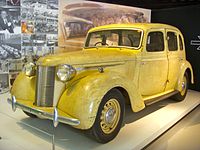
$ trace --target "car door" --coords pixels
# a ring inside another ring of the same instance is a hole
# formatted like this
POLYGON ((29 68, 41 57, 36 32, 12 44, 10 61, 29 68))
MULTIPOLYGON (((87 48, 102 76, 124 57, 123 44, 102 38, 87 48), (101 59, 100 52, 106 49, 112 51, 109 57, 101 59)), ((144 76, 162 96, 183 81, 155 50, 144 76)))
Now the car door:
POLYGON ((140 67, 139 84, 139 89, 143 97, 148 96, 150 96, 164 92, 166 86, 168 71, 168 62, 166 50, 165 46, 166 44, 164 39, 165 31, 164 29, 155 29, 157 30, 152 30, 147 33, 146 38, 146 44, 144 41, 144 49, 142 53, 141 63, 140 67))
MULTIPOLYGON (((169 64, 169 68, 168 81, 166 89, 166 91, 173 90, 175 87, 177 83, 179 73, 180 69, 180 62, 183 61, 183 57, 182 53, 183 53, 183 49, 180 45, 179 47, 179 42, 182 42, 178 40, 179 36, 179 35, 176 30, 175 32, 174 30, 166 29, 167 47, 168 51, 167 49, 169 64), (180 50, 181 48, 182 50, 180 50)), ((182 40, 181 38, 180 40, 182 40)), ((180 44, 181 46, 181 43, 180 44)))

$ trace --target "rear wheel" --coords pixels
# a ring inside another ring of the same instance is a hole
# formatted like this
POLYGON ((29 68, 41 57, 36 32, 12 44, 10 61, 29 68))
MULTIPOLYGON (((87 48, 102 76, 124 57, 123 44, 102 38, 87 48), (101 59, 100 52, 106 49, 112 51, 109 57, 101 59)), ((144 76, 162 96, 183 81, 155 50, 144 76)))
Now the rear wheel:
POLYGON ((116 89, 112 89, 114 90, 109 91, 103 98, 100 104, 96 118, 95 122, 91 129, 90 130, 92 136, 95 137, 96 140, 101 143, 106 143, 110 141, 116 137, 121 128, 122 123, 123 119, 125 105, 124 100, 124 98, 120 91, 116 89))
POLYGON ((26 115, 32 118, 37 118, 37 116, 28 112, 24 111, 23 111, 26 115))
POLYGON ((182 90, 178 93, 172 97, 173 99, 177 101, 181 101, 185 99, 188 89, 188 85, 189 81, 188 74, 186 71, 182 80, 181 83, 182 90))

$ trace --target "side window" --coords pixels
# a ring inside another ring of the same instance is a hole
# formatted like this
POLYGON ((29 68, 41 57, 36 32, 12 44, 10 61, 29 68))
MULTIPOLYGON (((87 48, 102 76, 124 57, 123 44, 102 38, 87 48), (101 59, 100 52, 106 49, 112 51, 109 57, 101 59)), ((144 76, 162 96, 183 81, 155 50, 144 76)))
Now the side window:
POLYGON ((183 50, 183 41, 180 35, 179 36, 179 44, 180 50, 183 50))
POLYGON ((106 44, 108 44, 110 46, 118 46, 119 38, 119 34, 117 33, 113 33, 115 32, 111 33, 107 35, 106 44))
POLYGON ((150 32, 147 37, 147 41, 146 50, 149 52, 155 52, 164 51, 164 40, 163 33, 159 31, 155 31, 157 32, 150 32))
POLYGON ((131 47, 132 45, 131 40, 127 37, 129 36, 122 36, 122 46, 126 46, 131 47))
POLYGON ((141 36, 142 32, 138 30, 123 30, 122 33, 122 41, 121 46, 137 47, 139 47, 141 39, 141 36))
POLYGON ((167 32, 167 33, 168 47, 169 51, 174 51, 178 50, 177 37, 176 33, 172 32, 167 32))

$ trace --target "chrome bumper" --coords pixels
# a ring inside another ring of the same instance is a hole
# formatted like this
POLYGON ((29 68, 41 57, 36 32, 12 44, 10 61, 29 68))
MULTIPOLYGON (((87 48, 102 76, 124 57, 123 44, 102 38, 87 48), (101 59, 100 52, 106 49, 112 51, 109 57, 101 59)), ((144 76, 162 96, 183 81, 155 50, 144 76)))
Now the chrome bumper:
POLYGON ((40 117, 43 117, 47 119, 53 120, 53 121, 55 128, 58 124, 58 122, 64 123, 69 125, 76 126, 80 124, 80 121, 77 119, 73 118, 63 117, 58 115, 58 112, 56 108, 55 107, 54 112, 53 114, 45 112, 41 110, 35 109, 24 105, 17 102, 15 96, 12 96, 11 100, 10 98, 7 99, 8 103, 12 105, 12 110, 15 111, 17 107, 18 108, 19 108, 25 111, 40 117))

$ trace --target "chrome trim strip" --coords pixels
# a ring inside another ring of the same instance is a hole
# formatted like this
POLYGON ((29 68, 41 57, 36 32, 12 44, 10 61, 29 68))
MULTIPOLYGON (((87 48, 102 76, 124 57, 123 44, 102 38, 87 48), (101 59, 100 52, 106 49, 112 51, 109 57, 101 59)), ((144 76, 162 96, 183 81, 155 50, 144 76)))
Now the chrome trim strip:
POLYGON ((144 101, 145 105, 150 105, 159 101, 164 100, 178 93, 180 91, 174 91, 172 92, 171 92, 167 94, 154 98, 144 101))
MULTIPOLYGON (((7 100, 8 103, 12 105, 12 107, 17 108, 19 108, 25 111, 38 116, 43 117, 47 119, 54 120, 54 114, 51 114, 40 110, 34 109, 19 103, 16 101, 14 100, 16 100, 14 96, 12 96, 11 100, 9 97, 7 100)), ((59 122, 74 126, 76 126, 80 124, 80 121, 79 120, 74 118, 70 118, 59 116, 57 114, 57 119, 55 119, 59 122)))
MULTIPOLYGON (((120 62, 116 62, 112 61, 114 62, 110 62, 106 63, 106 62, 95 64, 97 63, 89 64, 85 64, 81 66, 83 67, 77 67, 75 68, 77 72, 79 72, 87 70, 98 70, 99 67, 105 68, 106 67, 111 67, 119 65, 122 65, 126 63, 121 61, 120 62)), ((80 65, 79 63, 78 65, 80 65)))

